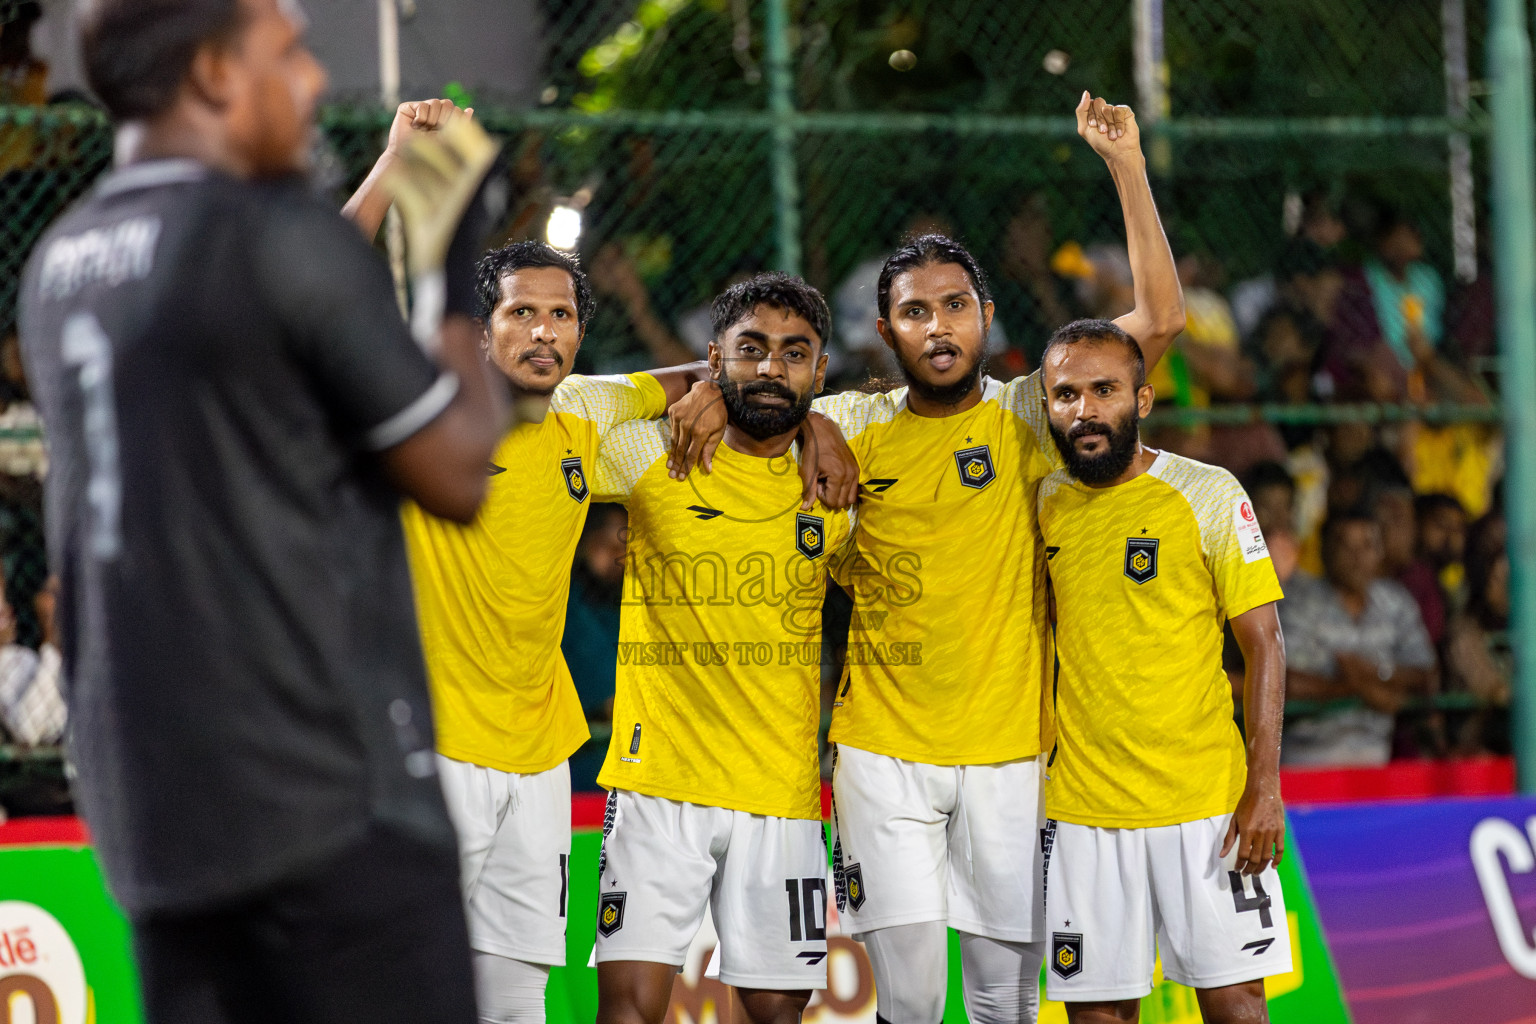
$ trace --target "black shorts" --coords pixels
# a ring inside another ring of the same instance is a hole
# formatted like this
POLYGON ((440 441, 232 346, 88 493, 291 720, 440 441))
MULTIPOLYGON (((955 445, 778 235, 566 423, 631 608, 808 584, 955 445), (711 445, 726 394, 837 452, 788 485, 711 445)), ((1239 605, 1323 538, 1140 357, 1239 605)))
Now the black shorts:
POLYGON ((471 961, 454 850, 434 847, 390 829, 375 827, 365 840, 314 873, 244 903, 198 914, 151 918, 133 923, 134 941, 147 1017, 151 1024, 299 1024, 365 1021, 374 1024, 476 1024, 471 961))

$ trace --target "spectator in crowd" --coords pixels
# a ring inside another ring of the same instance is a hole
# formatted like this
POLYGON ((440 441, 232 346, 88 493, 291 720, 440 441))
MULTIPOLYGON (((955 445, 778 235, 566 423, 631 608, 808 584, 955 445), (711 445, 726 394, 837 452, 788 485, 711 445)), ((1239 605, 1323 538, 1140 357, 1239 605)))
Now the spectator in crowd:
MULTIPOLYGON (((46 460, 46 453, 41 434, 41 423, 27 387, 21 361, 19 339, 13 324, 0 330, 0 432, 11 436, 0 437, 0 473, 15 477, 40 477, 46 460)), ((4 500, 4 487, 0 485, 0 500, 4 500)))
POLYGON ((597 790, 596 778, 602 763, 612 716, 627 537, 627 513, 622 505, 598 503, 591 508, 576 550, 561 647, 594 737, 570 761, 573 789, 597 790))
MULTIPOLYGON (((1254 350, 1260 367, 1259 397, 1264 400, 1288 404, 1304 404, 1314 399, 1314 368, 1321 343, 1322 331, 1308 315, 1286 304, 1280 304, 1267 313, 1256 329, 1254 350)), ((1309 434, 1311 428, 1303 428, 1306 433, 1296 432, 1293 437, 1299 441, 1309 434)))
MULTIPOLYGON (((1342 275, 1326 251, 1305 239, 1293 243, 1283 252, 1277 272, 1281 283, 1278 299, 1259 320, 1256 327, 1246 335, 1251 341, 1249 348, 1261 366, 1260 396, 1265 400, 1296 404, 1332 397, 1332 379, 1319 374, 1321 352, 1343 281, 1342 275)), ((1306 428, 1281 428, 1289 443, 1303 441, 1306 428)))
POLYGON ((1209 254, 1187 253, 1177 263, 1187 309, 1185 330, 1176 341, 1177 351, 1188 367, 1191 387, 1203 392, 1203 401, 1239 401, 1253 398, 1255 369, 1242 355, 1239 334, 1226 298, 1217 289, 1221 276, 1221 268, 1209 254))
MULTIPOLYGON (((1290 286, 1293 279, 1288 271, 1287 258, 1283 257, 1275 273, 1266 273, 1240 282, 1230 291, 1230 302, 1234 320, 1243 338, 1251 338, 1266 314, 1281 302, 1296 301, 1290 286)), ((1347 229, 1325 192, 1315 191, 1301 200, 1301 211, 1294 238, 1287 247, 1287 252, 1300 249, 1312 252, 1331 265, 1334 251, 1347 238, 1347 229)), ((1321 319, 1325 324, 1330 317, 1324 315, 1321 319)))
POLYGON ((1287 724, 1282 755, 1286 763, 1312 765, 1381 765, 1391 757, 1394 714, 1408 697, 1425 693, 1434 677, 1434 653, 1412 598, 1398 582, 1381 578, 1382 543, 1378 524, 1368 512, 1356 510, 1333 514, 1323 528, 1324 579, 1294 576, 1279 609, 1288 651, 1287 697, 1293 700, 1359 699, 1362 706, 1324 710, 1295 718, 1287 724))
POLYGON ((1329 468, 1328 511, 1335 512, 1358 508, 1372 508, 1378 495, 1388 490, 1409 488, 1407 475, 1394 451, 1383 443, 1378 433, 1370 424, 1361 422, 1345 422, 1332 425, 1327 432, 1327 455, 1329 468))
POLYGON ((60 686, 61 658, 58 646, 54 615, 58 581, 51 577, 46 587, 36 595, 35 606, 43 631, 43 642, 37 651, 17 643, 15 612, 0 588, 0 669, 0 722, 11 739, 27 747, 61 743, 66 723, 66 707, 60 686))
POLYGON ((1373 515, 1379 527, 1382 545, 1381 575, 1385 578, 1397 578, 1415 561, 1418 535, 1414 508, 1415 496, 1405 479, 1386 482, 1376 487, 1369 500, 1373 515))
POLYGON ((1056 328, 1080 317, 1080 313, 1068 280, 1052 267, 1052 256, 1055 239, 1046 192, 1035 191, 1024 197, 1004 230, 998 268, 1000 274, 992 281, 999 316, 1009 315, 1018 328, 1019 344, 1005 354, 1007 376, 1016 376, 1037 364, 1045 342, 1056 328))
POLYGON ((1471 694, 1490 705, 1467 713, 1451 713, 1447 718, 1451 754, 1508 753, 1507 718, 1513 659, 1507 632, 1510 612, 1509 573, 1505 526, 1502 516, 1490 515, 1474 525, 1467 539, 1466 587, 1468 595, 1466 607, 1452 618, 1447 630, 1444 659, 1446 692, 1471 694))
POLYGON ((1446 594, 1449 604, 1458 604, 1457 598, 1462 586, 1465 571, 1463 563, 1468 533, 1468 517, 1460 502, 1453 496, 1441 493, 1419 495, 1416 500, 1415 509, 1418 528, 1418 556, 1431 568, 1446 594))
POLYGON ((1442 338, 1445 292, 1439 273, 1425 261, 1422 238, 1414 222, 1394 209, 1383 212, 1375 234, 1374 255, 1365 261, 1362 270, 1369 289, 1372 306, 1381 336, 1404 369, 1411 369, 1419 362, 1416 349, 1426 343, 1431 349, 1438 346, 1442 338))
POLYGON ((603 297, 613 299, 628 319, 631 332, 642 344, 656 365, 671 366, 693 361, 695 357, 658 314, 654 308, 650 292, 632 260, 619 242, 608 242, 599 248, 588 268, 590 282, 595 293, 603 297))
POLYGON ((1416 602, 1431 642, 1439 649, 1446 638, 1446 629, 1453 602, 1451 592, 1459 582, 1467 526, 1465 511, 1453 496, 1442 494, 1431 494, 1414 497, 1410 493, 1413 546, 1408 560, 1389 569, 1390 575, 1404 585, 1416 602))
MULTIPOLYGON (((0 106, 44 106, 47 101, 48 65, 34 55, 31 49, 31 30, 42 15, 41 5, 33 0, 0 4, 0 106)), ((0 183, 7 191, 39 188, 38 169, 43 154, 36 127, 11 123, 0 136, 0 183)))
POLYGON ((34 0, 22 0, 22 2, 0 6, 0 105, 43 106, 48 100, 47 79, 49 66, 32 53, 30 38, 32 29, 42 16, 41 5, 34 0))

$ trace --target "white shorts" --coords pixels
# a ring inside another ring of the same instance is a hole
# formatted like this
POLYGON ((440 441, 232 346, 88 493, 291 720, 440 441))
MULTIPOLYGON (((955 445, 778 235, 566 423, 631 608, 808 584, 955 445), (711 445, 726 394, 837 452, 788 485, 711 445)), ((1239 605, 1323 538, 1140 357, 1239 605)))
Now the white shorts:
POLYGON ((1155 952, 1160 952, 1164 977, 1196 989, 1212 989, 1292 971, 1290 935, 1278 874, 1272 866, 1255 877, 1235 873, 1236 849, 1223 860, 1219 855, 1231 814, 1163 827, 1114 829, 1055 822, 1046 878, 1047 913, 1050 927, 1048 994, 1052 1000, 1080 1002, 1137 999, 1151 993, 1155 952))
POLYGON ((708 905, 719 939, 720 981, 738 987, 786 990, 826 988, 827 854, 821 821, 770 817, 616 790, 609 795, 600 865, 600 893, 594 962, 636 960, 682 966, 708 905))
POLYGON ((472 949, 533 963, 556 966, 565 965, 569 855, 571 848, 571 794, 568 762, 536 774, 510 773, 438 755, 438 767, 445 799, 459 842, 462 886, 472 949))
POLYGON ((833 782, 834 873, 837 881, 839 914, 845 914, 845 928, 856 937, 882 928, 941 920, 956 930, 1005 941, 1033 942, 1044 938, 1041 771, 1039 758, 977 766, 938 766, 908 761, 838 745, 833 782))

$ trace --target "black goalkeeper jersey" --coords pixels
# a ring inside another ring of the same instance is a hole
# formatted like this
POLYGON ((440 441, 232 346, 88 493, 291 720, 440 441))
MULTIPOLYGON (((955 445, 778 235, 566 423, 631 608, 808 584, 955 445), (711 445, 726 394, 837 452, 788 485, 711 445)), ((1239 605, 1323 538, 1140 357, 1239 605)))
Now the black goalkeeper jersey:
POLYGON ((399 496, 384 480, 376 452, 406 439, 445 409, 458 385, 419 350, 396 310, 388 270, 355 228, 293 183, 252 185, 185 161, 155 161, 116 171, 52 228, 35 249, 23 282, 22 347, 50 446, 46 517, 51 565, 62 579, 60 617, 78 798, 114 894, 131 915, 206 908, 256 892, 334 856, 379 820, 441 844, 453 842, 434 770, 429 705, 398 511, 399 496))

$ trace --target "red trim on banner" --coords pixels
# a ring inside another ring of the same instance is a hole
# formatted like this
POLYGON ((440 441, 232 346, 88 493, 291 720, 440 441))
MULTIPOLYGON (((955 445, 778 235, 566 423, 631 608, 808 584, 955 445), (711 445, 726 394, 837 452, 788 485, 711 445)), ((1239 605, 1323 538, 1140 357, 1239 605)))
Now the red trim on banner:
POLYGON ((85 825, 79 818, 67 816, 51 816, 13 819, 0 825, 0 846, 57 845, 83 846, 89 844, 89 837, 85 825))
POLYGON ((1455 760, 1401 760, 1379 767, 1325 768, 1286 768, 1281 771, 1282 796, 1287 805, 1324 804, 1392 800, 1417 800, 1436 797, 1501 796, 1515 793, 1515 764, 1510 757, 1480 757, 1455 760))
POLYGON ((576 829, 598 829, 602 827, 607 795, 606 792, 573 792, 572 797, 572 826, 576 829))

